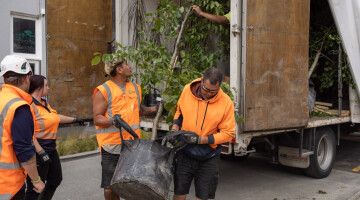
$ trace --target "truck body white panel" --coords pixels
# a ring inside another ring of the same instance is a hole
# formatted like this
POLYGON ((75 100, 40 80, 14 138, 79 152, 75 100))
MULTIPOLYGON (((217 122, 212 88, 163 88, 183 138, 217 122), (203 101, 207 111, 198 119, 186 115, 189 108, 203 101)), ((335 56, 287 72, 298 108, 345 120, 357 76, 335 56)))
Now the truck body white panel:
POLYGON ((338 32, 340 35, 343 42, 343 47, 348 56, 348 58, 350 65, 350 70, 354 81, 356 85, 357 94, 360 94, 360 48, 360 0, 328 0, 338 32))
POLYGON ((359 98, 356 92, 356 90, 351 88, 351 86, 349 86, 349 92, 350 110, 351 122, 356 123, 360 123, 360 103, 359 98))

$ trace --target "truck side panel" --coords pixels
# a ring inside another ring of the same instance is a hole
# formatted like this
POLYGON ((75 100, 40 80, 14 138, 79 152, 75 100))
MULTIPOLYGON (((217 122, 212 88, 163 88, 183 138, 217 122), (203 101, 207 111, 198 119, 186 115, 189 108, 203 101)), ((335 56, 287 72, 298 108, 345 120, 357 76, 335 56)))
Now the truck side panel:
POLYGON ((253 131, 277 129, 281 129, 305 126, 309 118, 308 109, 308 52, 310 5, 310 0, 273 0, 269 1, 263 0, 252 0, 247 2, 246 72, 245 97, 245 114, 244 131, 253 131))

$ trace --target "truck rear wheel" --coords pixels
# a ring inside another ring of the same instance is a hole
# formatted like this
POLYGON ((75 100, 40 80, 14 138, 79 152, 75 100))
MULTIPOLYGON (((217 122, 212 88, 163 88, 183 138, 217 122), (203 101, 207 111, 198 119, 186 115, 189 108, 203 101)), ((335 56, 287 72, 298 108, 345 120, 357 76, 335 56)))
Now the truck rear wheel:
POLYGON ((336 142, 335 135, 333 131, 330 127, 325 127, 327 128, 322 128, 317 131, 315 135, 315 145, 314 154, 310 156, 310 166, 306 169, 304 171, 306 175, 315 178, 323 178, 327 177, 330 173, 333 167, 335 158, 336 150, 336 142))

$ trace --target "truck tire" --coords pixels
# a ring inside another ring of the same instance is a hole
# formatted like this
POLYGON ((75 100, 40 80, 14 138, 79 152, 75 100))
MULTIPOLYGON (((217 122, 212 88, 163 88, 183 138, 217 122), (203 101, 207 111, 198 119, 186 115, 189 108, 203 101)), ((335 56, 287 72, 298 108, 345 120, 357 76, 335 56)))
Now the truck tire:
POLYGON ((314 154, 310 156, 310 166, 306 169, 304 171, 307 176, 320 179, 323 178, 327 177, 330 173, 333 167, 336 153, 336 141, 334 132, 330 127, 326 127, 318 130, 315 135, 315 145, 314 154))

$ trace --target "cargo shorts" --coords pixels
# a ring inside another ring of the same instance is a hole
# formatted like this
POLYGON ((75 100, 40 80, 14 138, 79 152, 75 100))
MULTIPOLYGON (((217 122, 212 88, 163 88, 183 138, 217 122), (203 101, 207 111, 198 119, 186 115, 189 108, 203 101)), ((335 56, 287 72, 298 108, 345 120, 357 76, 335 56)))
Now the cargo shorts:
POLYGON ((220 154, 207 160, 201 161, 196 160, 187 156, 183 153, 180 150, 177 154, 177 158, 175 162, 174 187, 174 191, 175 195, 185 195, 189 193, 190 188, 193 178, 195 187, 196 197, 204 200, 211 199, 215 199, 215 195, 218 182, 219 174, 219 170, 220 154))
POLYGON ((102 153, 101 159, 102 173, 101 188, 106 188, 106 189, 110 188, 110 183, 112 179, 113 175, 117 165, 118 160, 120 155, 118 154, 112 154, 108 152, 103 149, 101 149, 101 155, 102 153))

